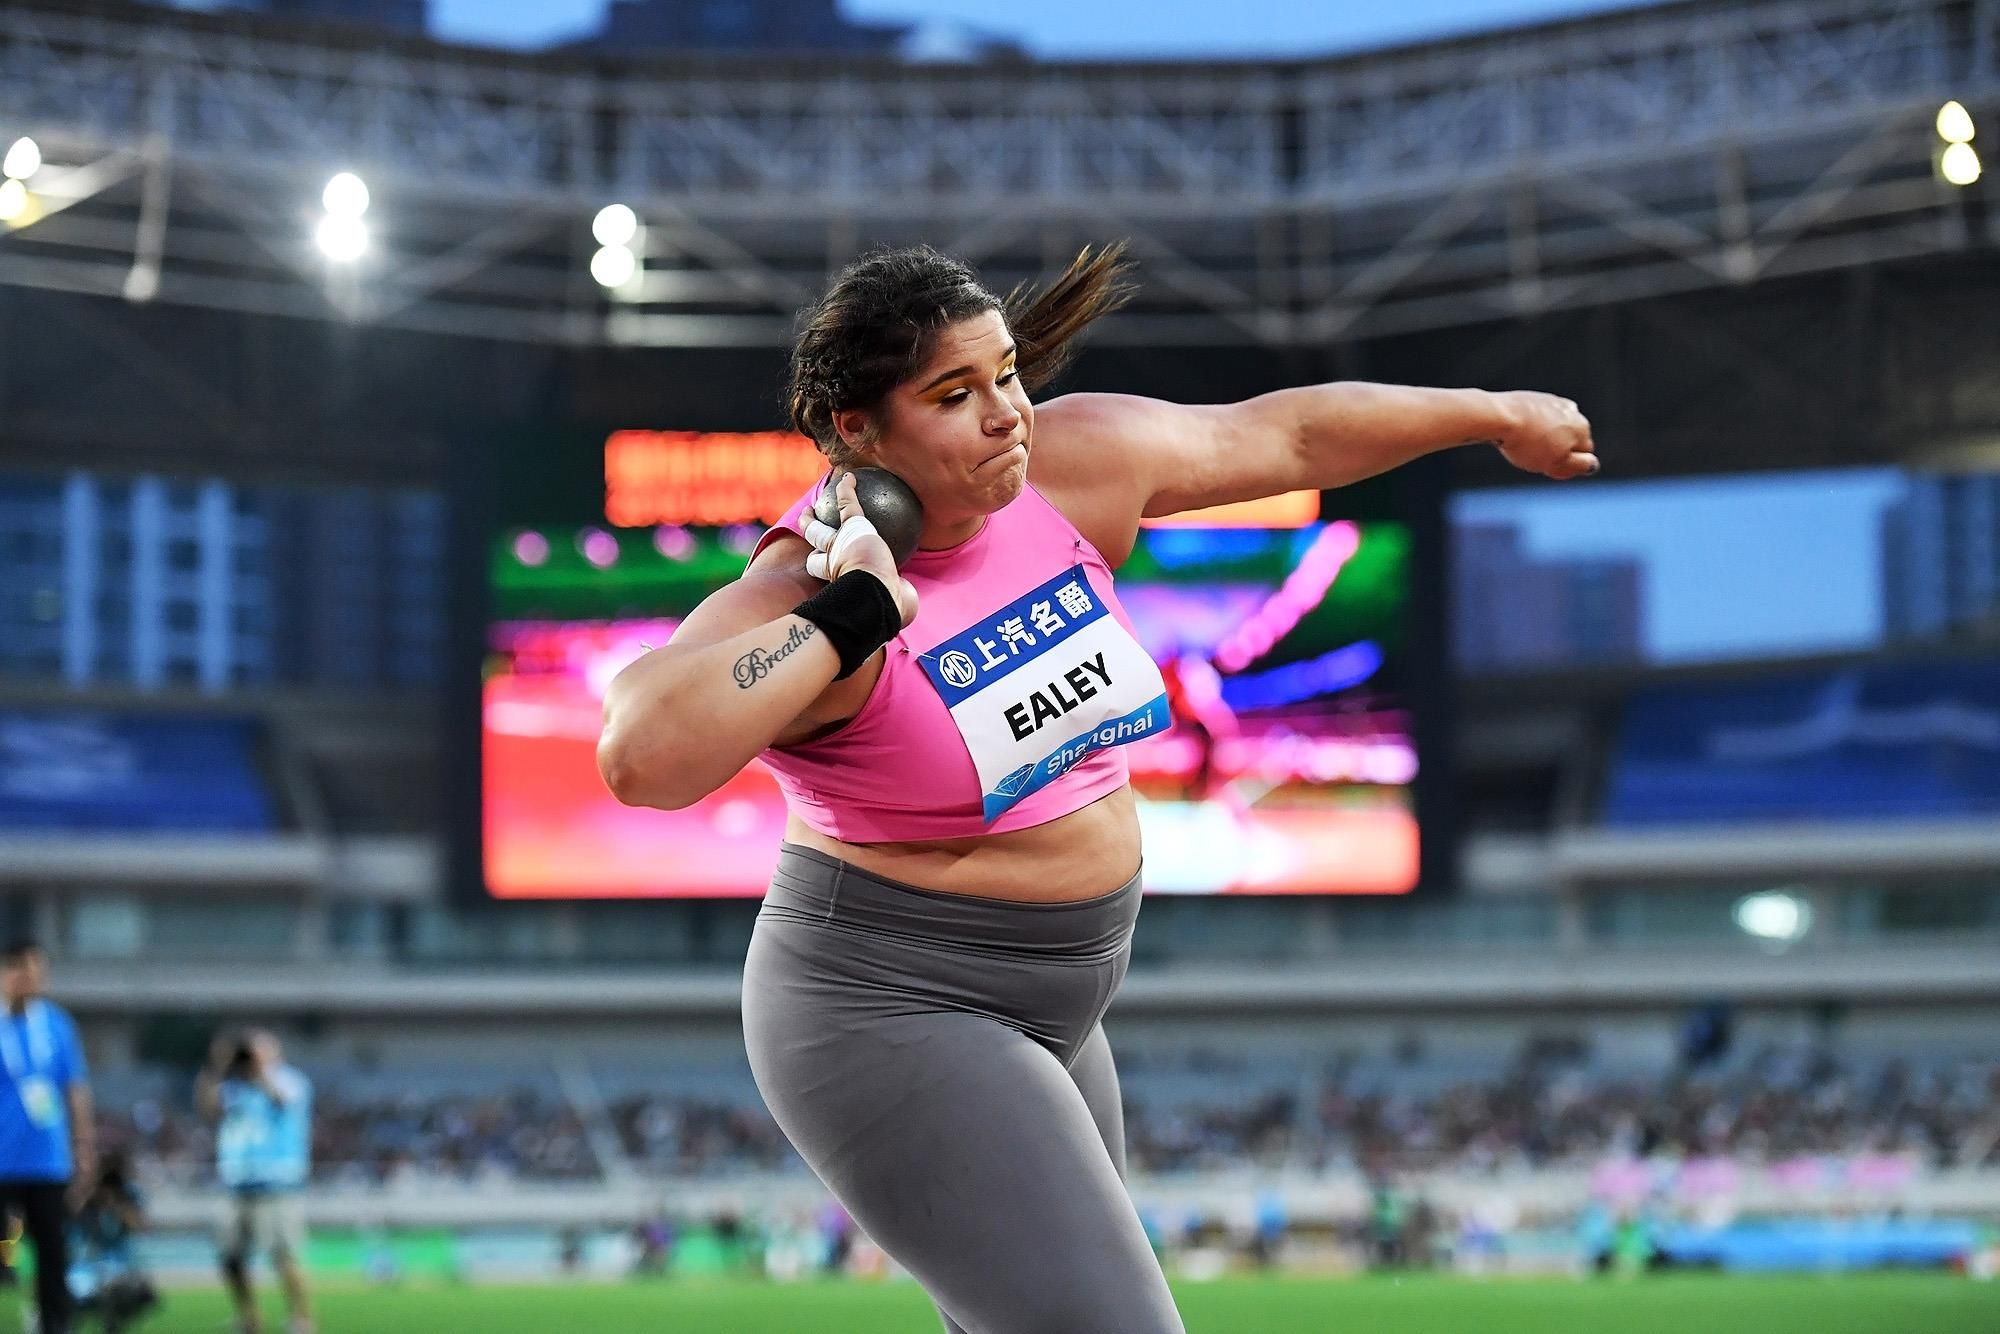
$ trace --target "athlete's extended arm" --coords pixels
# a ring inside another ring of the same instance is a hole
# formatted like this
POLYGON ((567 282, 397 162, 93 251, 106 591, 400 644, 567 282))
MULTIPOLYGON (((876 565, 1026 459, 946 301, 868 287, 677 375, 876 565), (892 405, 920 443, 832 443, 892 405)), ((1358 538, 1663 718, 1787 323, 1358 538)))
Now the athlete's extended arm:
POLYGON ((1036 411, 1037 454, 1035 480, 1115 562, 1128 551, 1139 520, 1304 489, 1320 490, 1348 485, 1446 448, 1477 442, 1492 442, 1515 467, 1559 480, 1589 475, 1598 469, 1589 423, 1568 399, 1532 391, 1495 392, 1351 382, 1288 388, 1230 404, 1188 405, 1128 395, 1072 394, 1053 400, 1036 411))

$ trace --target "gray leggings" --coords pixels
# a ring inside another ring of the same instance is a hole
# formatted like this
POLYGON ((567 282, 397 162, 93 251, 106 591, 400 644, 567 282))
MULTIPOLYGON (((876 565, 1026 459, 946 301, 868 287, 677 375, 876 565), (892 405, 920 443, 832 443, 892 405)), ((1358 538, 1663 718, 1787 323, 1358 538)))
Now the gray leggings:
POLYGON ((1177 1334, 1185 1329, 1122 1180, 1125 1141, 1117 1077, 1099 1021, 1125 973, 1141 893, 1138 877, 1109 895, 1079 902, 1041 905, 934 892, 877 877, 816 851, 785 844, 748 949, 742 1014, 750 1063, 765 1103, 796 1149, 867 1234, 924 1286, 952 1334, 1177 1334))

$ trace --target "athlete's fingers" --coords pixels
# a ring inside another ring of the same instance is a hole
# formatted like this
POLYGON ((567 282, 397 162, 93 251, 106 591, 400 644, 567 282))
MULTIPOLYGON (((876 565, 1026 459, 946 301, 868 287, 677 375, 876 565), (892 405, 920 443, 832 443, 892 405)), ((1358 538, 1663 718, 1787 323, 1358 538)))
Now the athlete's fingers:
POLYGON ((801 533, 815 549, 823 552, 828 550, 834 542, 838 530, 833 526, 820 521, 808 511, 801 515, 800 529, 801 533))
POLYGON ((846 517, 840 527, 828 555, 834 568, 842 568, 857 543, 872 538, 879 538, 879 534, 871 521, 857 512, 851 517, 846 517))
POLYGON ((829 566, 830 558, 826 552, 815 551, 806 556, 805 569, 809 576, 824 581, 830 581, 829 566))
POLYGON ((853 472, 842 473, 836 485, 835 494, 839 515, 844 525, 847 520, 864 515, 856 488, 855 476, 853 472))

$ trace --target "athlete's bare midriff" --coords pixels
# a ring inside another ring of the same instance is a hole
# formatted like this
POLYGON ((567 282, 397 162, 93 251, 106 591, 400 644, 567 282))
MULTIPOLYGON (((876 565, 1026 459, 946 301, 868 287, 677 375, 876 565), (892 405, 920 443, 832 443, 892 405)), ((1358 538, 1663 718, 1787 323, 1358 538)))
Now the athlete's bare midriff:
POLYGON ((1140 832, 1134 795, 1128 783, 1077 811, 1040 825, 1002 833, 923 842, 852 844, 809 828, 795 813, 787 815, 786 841, 820 851, 874 874, 934 891, 1025 902, 1065 902, 1098 897, 1120 888, 1140 869, 1140 832))

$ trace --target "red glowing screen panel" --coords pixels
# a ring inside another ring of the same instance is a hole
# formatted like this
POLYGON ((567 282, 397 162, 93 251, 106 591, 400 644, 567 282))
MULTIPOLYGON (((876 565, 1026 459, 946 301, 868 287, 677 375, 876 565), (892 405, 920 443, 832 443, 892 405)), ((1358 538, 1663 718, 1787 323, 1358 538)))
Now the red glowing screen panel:
MULTIPOLYGON (((604 517, 616 526, 773 524, 825 471, 826 459, 809 439, 794 432, 775 431, 735 433, 622 429, 609 435, 603 448, 604 517)), ((1299 528, 1318 519, 1319 493, 1305 490, 1145 521, 1147 527, 1228 527, 1299 528)))

